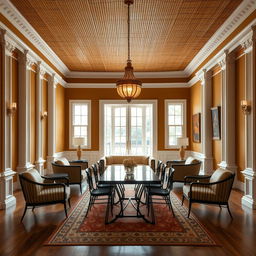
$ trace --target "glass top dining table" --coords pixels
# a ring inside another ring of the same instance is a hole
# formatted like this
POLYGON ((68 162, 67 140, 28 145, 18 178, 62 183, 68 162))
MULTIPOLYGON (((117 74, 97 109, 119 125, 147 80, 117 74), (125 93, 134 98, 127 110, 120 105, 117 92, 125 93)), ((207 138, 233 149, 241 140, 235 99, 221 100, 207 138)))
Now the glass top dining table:
POLYGON ((99 180, 99 183, 104 184, 160 184, 161 182, 159 178, 156 175, 150 166, 146 165, 138 165, 134 167, 134 169, 133 174, 127 174, 126 169, 123 165, 109 165, 99 180))

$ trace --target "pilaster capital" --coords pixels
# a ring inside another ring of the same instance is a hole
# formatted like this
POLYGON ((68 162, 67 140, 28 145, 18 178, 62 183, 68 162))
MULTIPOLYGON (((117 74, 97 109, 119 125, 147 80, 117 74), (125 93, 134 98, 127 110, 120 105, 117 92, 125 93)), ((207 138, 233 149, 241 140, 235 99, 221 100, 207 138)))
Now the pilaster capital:
POLYGON ((6 30, 4 29, 0 29, 0 40, 1 44, 5 44, 5 42, 6 30))
POLYGON ((51 77, 50 75, 49 78, 50 84, 51 84, 53 88, 57 88, 56 87, 58 83, 58 80, 55 73, 52 73, 51 77))
POLYGON ((201 85, 205 85, 206 77, 206 69, 205 69, 198 71, 196 74, 196 75, 200 81, 201 83, 201 85))
POLYGON ((12 56, 12 52, 15 50, 15 46, 10 42, 5 40, 5 55, 10 56, 12 56))
POLYGON ((19 53, 19 56, 18 57, 21 64, 21 65, 25 66, 25 67, 27 70, 31 70, 32 66, 35 62, 29 54, 29 51, 28 50, 24 50, 24 52, 23 53, 19 53))

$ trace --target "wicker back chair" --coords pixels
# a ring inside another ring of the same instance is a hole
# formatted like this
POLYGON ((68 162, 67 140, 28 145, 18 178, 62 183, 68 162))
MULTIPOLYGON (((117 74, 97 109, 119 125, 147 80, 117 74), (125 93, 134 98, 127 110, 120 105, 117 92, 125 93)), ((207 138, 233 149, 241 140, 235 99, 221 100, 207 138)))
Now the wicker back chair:
POLYGON ((185 198, 189 201, 189 205, 188 218, 191 210, 192 203, 196 202, 199 203, 213 204, 217 204, 221 207, 222 205, 227 206, 228 211, 232 219, 232 215, 229 208, 228 202, 234 180, 235 174, 227 170, 219 168, 210 176, 189 176, 185 178, 185 184, 183 187, 183 192, 182 205, 185 198))
MULTIPOLYGON (((19 178, 21 185, 22 190, 24 197, 26 203, 23 215, 20 221, 22 221, 26 213, 28 207, 32 207, 33 211, 36 206, 48 205, 52 204, 63 203, 66 216, 67 217, 66 201, 68 201, 70 207, 70 189, 68 185, 68 180, 62 177, 61 180, 66 180, 66 184, 62 183, 46 183, 47 177, 42 177, 35 168, 30 170, 19 174, 19 178)), ((51 179, 50 182, 54 182, 51 179)))

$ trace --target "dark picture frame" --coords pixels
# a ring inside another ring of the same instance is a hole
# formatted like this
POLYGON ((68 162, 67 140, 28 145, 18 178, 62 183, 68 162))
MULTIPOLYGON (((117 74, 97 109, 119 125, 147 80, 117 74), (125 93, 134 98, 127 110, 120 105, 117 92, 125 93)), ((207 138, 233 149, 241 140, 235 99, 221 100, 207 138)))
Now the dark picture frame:
POLYGON ((192 115, 192 126, 193 138, 193 142, 200 143, 201 141, 201 114, 199 113, 192 115))
POLYGON ((215 140, 220 140, 221 138, 220 120, 221 109, 221 108, 221 107, 219 106, 211 108, 211 112, 212 126, 212 138, 215 140))

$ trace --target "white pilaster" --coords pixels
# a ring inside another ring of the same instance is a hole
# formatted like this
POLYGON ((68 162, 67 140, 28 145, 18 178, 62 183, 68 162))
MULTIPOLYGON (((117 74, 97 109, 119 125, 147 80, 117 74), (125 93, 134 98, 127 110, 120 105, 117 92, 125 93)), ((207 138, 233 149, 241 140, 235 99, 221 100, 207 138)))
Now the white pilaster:
POLYGON ((197 75, 199 78, 201 82, 201 96, 202 94, 201 101, 202 108, 201 123, 202 123, 201 128, 202 139, 201 142, 202 147, 202 151, 204 155, 203 168, 203 170, 205 174, 211 174, 213 171, 213 167, 212 146, 212 138, 211 117, 212 95, 212 71, 207 71, 204 69, 203 71, 198 73, 197 75))
POLYGON ((234 87, 235 83, 235 52, 230 53, 226 50, 222 59, 219 63, 222 69, 222 101, 221 120, 221 124, 222 124, 221 128, 222 152, 221 156, 222 156, 221 162, 219 166, 225 169, 231 170, 232 172, 236 173, 237 167, 235 161, 236 152, 235 151, 236 147, 235 142, 235 91, 234 87))
POLYGON ((20 172, 25 171, 35 166, 30 163, 30 70, 32 62, 28 59, 28 50, 25 50, 24 53, 19 53, 18 61, 19 67, 19 85, 18 83, 19 91, 19 105, 18 109, 19 113, 19 130, 18 134, 19 138, 19 153, 18 166, 17 170, 20 172))
POLYGON ((6 36, 6 30, 0 30, 1 44, 1 58, 2 67, 1 74, 2 72, 1 85, 1 141, 0 174, 0 209, 4 209, 16 204, 16 199, 13 195, 13 177, 15 173, 12 169, 12 153, 11 142, 12 116, 7 114, 7 108, 12 102, 12 58, 11 60, 12 52, 15 47, 6 41, 5 34, 6 36))
POLYGON ((45 71, 43 69, 41 65, 41 62, 38 62, 37 67, 36 87, 36 162, 35 164, 37 169, 42 176, 44 173, 44 163, 45 161, 42 156, 42 121, 41 117, 42 113, 42 81, 44 78, 45 71))
POLYGON ((56 151, 56 91, 57 81, 54 73, 52 75, 49 80, 48 85, 48 147, 47 166, 47 171, 51 173, 52 169, 51 163, 54 159, 54 158, 56 151))
POLYGON ((244 190, 245 194, 242 198, 242 204, 253 209, 256 209, 256 25, 252 29, 252 33, 248 39, 241 45, 245 48, 246 67, 245 65, 246 73, 246 79, 245 83, 246 87, 246 98, 251 104, 251 113, 245 116, 245 138, 246 160, 245 158, 246 167, 244 171, 242 172, 245 178, 244 190))

